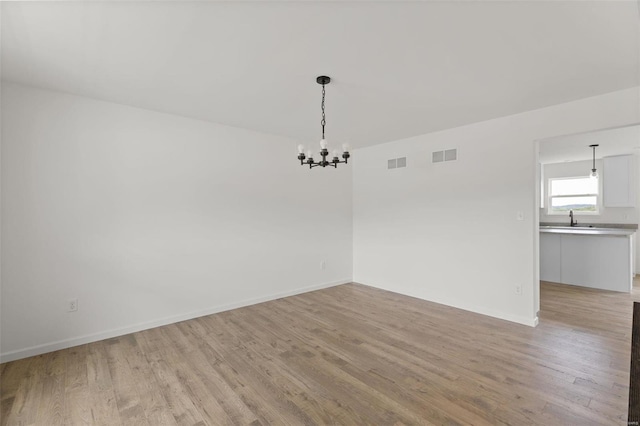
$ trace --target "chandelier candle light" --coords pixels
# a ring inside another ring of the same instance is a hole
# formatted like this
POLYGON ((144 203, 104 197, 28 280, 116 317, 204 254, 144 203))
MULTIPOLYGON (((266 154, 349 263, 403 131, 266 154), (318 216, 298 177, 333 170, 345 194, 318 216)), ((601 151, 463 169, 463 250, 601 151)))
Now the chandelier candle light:
POLYGON ((301 165, 309 165, 310 169, 319 166, 323 167, 332 166, 336 168, 338 163, 347 163, 350 156, 348 144, 342 144, 343 150, 342 157, 345 160, 341 161, 339 158, 339 151, 335 148, 332 153, 333 157, 331 160, 326 160, 329 155, 328 145, 325 136, 326 117, 325 116, 325 86, 330 83, 330 77, 324 76, 319 76, 316 80, 318 84, 322 85, 322 100, 321 104, 322 116, 321 122, 322 132, 322 138, 320 141, 320 145, 321 149, 319 154, 323 158, 316 162, 313 158, 313 154, 312 150, 307 150, 307 154, 304 153, 305 148, 303 144, 298 145, 298 160, 300 160, 301 165))

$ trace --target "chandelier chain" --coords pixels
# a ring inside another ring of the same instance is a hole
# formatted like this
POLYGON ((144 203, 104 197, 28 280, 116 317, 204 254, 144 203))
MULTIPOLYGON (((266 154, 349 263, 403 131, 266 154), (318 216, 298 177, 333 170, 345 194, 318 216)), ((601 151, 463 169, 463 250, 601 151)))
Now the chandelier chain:
POLYGON ((321 104, 322 116, 321 122, 322 130, 322 139, 325 139, 325 127, 326 123, 325 110, 325 84, 322 84, 322 100, 321 104))

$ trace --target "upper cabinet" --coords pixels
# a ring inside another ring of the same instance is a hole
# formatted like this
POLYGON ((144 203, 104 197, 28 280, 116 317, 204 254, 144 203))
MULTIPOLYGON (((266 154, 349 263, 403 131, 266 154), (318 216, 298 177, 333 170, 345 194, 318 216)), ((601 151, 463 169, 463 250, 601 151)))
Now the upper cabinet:
POLYGON ((634 170, 634 164, 635 158, 631 155, 622 155, 603 158, 603 175, 602 173, 604 204, 605 207, 635 207, 636 204, 634 170))

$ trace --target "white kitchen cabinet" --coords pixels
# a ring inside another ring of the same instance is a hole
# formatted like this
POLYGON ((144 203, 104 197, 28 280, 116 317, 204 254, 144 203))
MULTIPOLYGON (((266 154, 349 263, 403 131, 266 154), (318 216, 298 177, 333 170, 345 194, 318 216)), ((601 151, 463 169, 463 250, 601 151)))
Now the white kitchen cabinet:
POLYGON ((633 231, 625 230, 620 230, 620 235, 601 233, 597 231, 581 230, 558 230, 550 231, 541 229, 540 238, 540 279, 546 281, 623 292, 630 292, 632 287, 634 252, 634 246, 633 231))
POLYGON ((562 235, 561 256, 562 283, 593 288, 625 292, 631 291, 633 273, 632 272, 631 245, 629 237, 608 236, 562 235))
POLYGON ((562 281, 561 274, 561 234, 540 233, 540 279, 544 281, 554 282, 558 283, 562 281))
POLYGON ((636 201, 635 191, 634 166, 634 157, 630 155, 603 157, 603 171, 602 175, 603 183, 603 195, 604 201, 603 203, 605 207, 635 207, 636 201))

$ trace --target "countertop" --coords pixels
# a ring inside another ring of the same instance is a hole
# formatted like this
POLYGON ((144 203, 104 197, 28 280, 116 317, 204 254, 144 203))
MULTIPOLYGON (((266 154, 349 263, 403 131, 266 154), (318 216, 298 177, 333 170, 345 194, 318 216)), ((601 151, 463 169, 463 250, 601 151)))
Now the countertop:
POLYGON ((610 228, 598 227, 578 226, 574 227, 564 226, 540 226, 540 233, 557 233, 562 234, 583 235, 606 236, 619 236, 624 237, 632 235, 636 232, 636 229, 622 228, 610 228))

